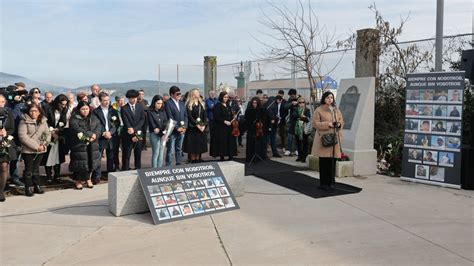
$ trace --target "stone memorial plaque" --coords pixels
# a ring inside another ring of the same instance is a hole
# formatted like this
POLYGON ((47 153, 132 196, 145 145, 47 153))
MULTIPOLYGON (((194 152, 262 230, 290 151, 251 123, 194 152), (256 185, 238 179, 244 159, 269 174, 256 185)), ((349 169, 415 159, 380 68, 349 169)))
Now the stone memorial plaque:
POLYGON ((357 107, 359 101, 360 95, 356 86, 352 86, 347 89, 347 90, 342 96, 339 108, 344 118, 344 125, 343 129, 345 129, 350 130, 353 122, 357 107))

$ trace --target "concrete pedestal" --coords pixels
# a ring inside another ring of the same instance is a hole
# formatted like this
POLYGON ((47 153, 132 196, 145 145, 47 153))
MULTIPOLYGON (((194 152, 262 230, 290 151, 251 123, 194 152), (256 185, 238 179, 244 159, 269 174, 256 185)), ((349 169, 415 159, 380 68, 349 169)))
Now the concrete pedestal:
MULTIPOLYGON (((108 189, 109 211, 116 216, 120 216, 137 213, 146 212, 149 210, 136 170, 110 173, 108 174, 108 189)), ((226 162, 219 162, 218 164, 225 176, 231 190, 235 197, 244 196, 244 172, 245 174, 244 164, 232 161, 228 161, 226 162)))

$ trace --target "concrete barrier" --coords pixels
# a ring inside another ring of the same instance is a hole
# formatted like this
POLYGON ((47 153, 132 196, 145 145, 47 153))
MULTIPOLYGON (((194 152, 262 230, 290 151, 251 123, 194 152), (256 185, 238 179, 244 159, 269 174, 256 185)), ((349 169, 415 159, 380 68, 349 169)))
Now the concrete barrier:
MULTIPOLYGON (((147 212, 149 210, 136 170, 128 171, 109 173, 108 178, 108 189, 109 211, 116 216, 120 216, 138 213, 147 212)), ((227 161, 225 162, 218 162, 218 164, 225 176, 231 190, 235 197, 244 196, 244 172, 245 174, 244 164, 232 161, 227 161)))
MULTIPOLYGON (((352 161, 337 161, 336 164, 336 177, 349 177, 354 175, 354 162, 352 161)), ((312 155, 308 155, 307 159, 308 163, 308 168, 311 170, 318 171, 319 173, 319 157, 314 156, 312 155)))

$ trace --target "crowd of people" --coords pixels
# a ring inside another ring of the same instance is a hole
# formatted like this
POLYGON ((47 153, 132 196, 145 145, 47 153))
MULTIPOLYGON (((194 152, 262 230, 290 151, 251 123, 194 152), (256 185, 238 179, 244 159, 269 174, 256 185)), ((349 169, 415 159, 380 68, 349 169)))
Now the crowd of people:
MULTIPOLYGON (((116 96, 113 105, 108 94, 97 85, 92 85, 90 93, 82 92, 61 94, 54 96, 52 92, 45 92, 42 100, 39 87, 26 91, 24 83, 19 82, 1 91, 0 97, 0 202, 5 200, 3 192, 8 180, 10 186, 24 187, 26 197, 44 193, 40 185, 40 167, 44 166, 47 184, 61 183, 60 172, 61 166, 69 155, 69 166, 76 189, 90 188, 99 183, 103 172, 125 171, 130 170, 130 159, 133 151, 135 169, 142 168, 141 157, 148 136, 152 152, 151 167, 158 167, 183 164, 183 153, 187 154, 187 163, 197 163, 202 161, 202 154, 206 153, 219 160, 232 160, 237 154, 238 146, 244 147, 242 135, 246 135, 245 160, 250 163, 268 159, 267 150, 268 145, 274 157, 288 156, 297 155, 296 161, 305 162, 309 150, 308 137, 314 127, 321 133, 341 126, 342 114, 333 111, 334 97, 329 91, 323 94, 320 107, 315 110, 313 116, 304 98, 297 95, 296 89, 289 89, 287 100, 282 90, 275 96, 269 97, 258 90, 245 107, 239 96, 224 91, 217 94, 212 90, 206 99, 198 89, 192 89, 183 95, 177 86, 172 86, 167 94, 154 96, 150 104, 145 99, 145 91, 128 90, 125 96, 116 96), (21 180, 18 169, 22 160, 25 165, 21 180), (105 154, 107 169, 101 169, 101 161, 105 154), (277 134, 280 140, 277 146, 277 134)), ((339 147, 329 155, 318 139, 313 146, 312 153, 322 157, 340 157, 339 147)), ((325 186, 332 185, 334 173, 328 173, 329 179, 320 183, 325 186)), ((332 159, 320 161, 323 166, 333 163, 332 159)))

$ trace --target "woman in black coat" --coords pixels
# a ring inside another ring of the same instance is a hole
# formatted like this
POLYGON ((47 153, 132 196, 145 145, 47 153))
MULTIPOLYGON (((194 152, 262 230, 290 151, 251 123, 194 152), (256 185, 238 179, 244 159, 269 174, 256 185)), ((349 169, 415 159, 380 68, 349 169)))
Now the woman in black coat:
POLYGON ((60 93, 51 104, 51 108, 48 108, 45 115, 47 118, 48 126, 54 129, 52 133, 52 145, 48 147, 48 152, 43 157, 42 164, 45 168, 48 183, 61 183, 60 174, 61 164, 65 162, 65 156, 67 151, 65 139, 65 127, 67 123, 68 99, 66 95, 60 93), (54 168, 54 176, 52 176, 53 166, 54 168))
POLYGON ((9 164, 10 160, 17 160, 17 153, 15 143, 13 139, 13 135, 15 131, 15 125, 12 112, 7 108, 5 108, 6 100, 4 96, 0 94, 0 202, 5 201, 4 190, 9 173, 9 164))
POLYGON ((153 168, 162 167, 165 150, 165 146, 163 144, 163 140, 162 138, 165 132, 168 121, 167 115, 164 109, 164 103, 163 98, 159 95, 155 95, 152 100, 152 102, 148 111, 148 121, 150 136, 150 142, 152 149, 152 153, 151 164, 153 168))
POLYGON ((187 100, 186 106, 188 117, 188 126, 186 131, 184 140, 183 145, 183 151, 191 156, 190 157, 191 163, 197 163, 199 158, 201 154, 208 151, 207 142, 207 137, 205 131, 207 124, 207 115, 205 110, 203 101, 201 99, 200 94, 198 89, 194 89, 189 92, 187 100))
POLYGON ((254 155, 258 155, 260 158, 257 157, 252 160, 255 160, 266 159, 266 134, 268 134, 269 120, 268 113, 266 109, 261 107, 261 100, 257 97, 253 97, 250 101, 247 109, 245 113, 245 119, 247 127, 246 159, 247 162, 250 162, 254 156, 254 155))
POLYGON ((227 92, 221 92, 219 96, 219 103, 216 104, 213 109, 213 114, 214 118, 213 123, 211 134, 210 153, 211 156, 215 157, 219 156, 221 161, 223 161, 225 156, 229 156, 229 160, 233 160, 233 156, 237 156, 237 145, 235 137, 232 136, 231 131, 232 133, 231 122, 233 119, 231 108, 228 105, 229 97, 227 92))
POLYGON ((99 150, 99 146, 97 138, 102 131, 101 125, 97 118, 93 115, 87 102, 79 102, 75 113, 71 116, 70 123, 72 138, 69 170, 73 173, 73 178, 75 181, 75 189, 82 189, 82 184, 85 180, 88 188, 93 188, 93 185, 91 181, 91 174, 93 170, 100 166, 101 160, 99 150))

